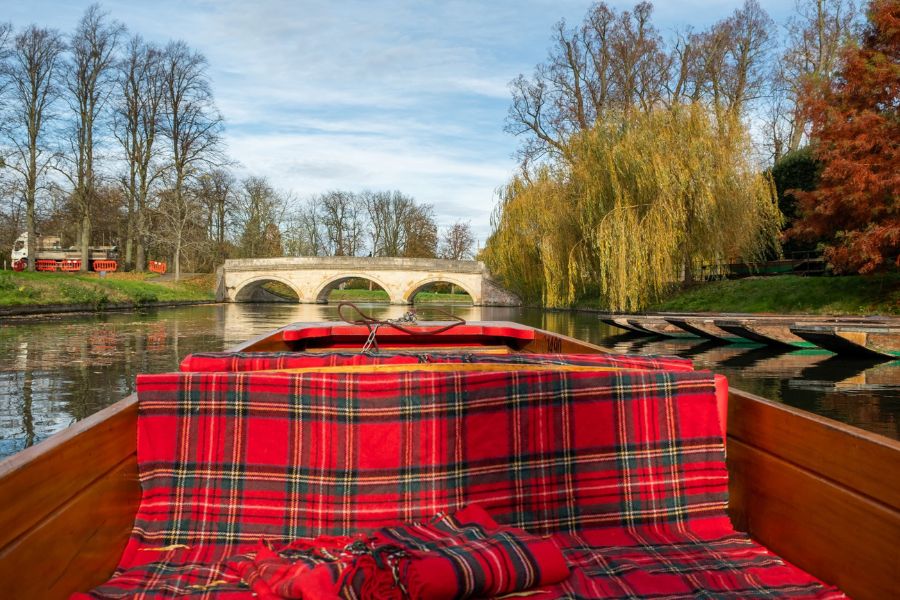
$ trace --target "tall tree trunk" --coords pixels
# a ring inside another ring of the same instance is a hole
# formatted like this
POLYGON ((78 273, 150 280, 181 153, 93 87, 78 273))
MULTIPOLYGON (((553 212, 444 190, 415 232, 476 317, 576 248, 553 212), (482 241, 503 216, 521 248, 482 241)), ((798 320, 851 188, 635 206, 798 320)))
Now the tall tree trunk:
POLYGON ((127 209, 126 230, 126 237, 124 253, 124 263, 126 270, 133 270, 133 252, 135 228, 135 212, 134 210, 135 206, 133 190, 134 190, 134 183, 132 182, 131 190, 129 190, 129 196, 127 209))
POLYGON ((182 240, 182 236, 180 227, 176 236, 176 241, 174 257, 175 276, 175 280, 178 281, 180 280, 180 259, 182 240))
POLYGON ((805 123, 803 117, 801 116, 799 108, 795 110, 794 122, 789 141, 788 147, 788 151, 795 151, 799 149, 804 131, 804 127, 805 123))
POLYGON ((143 203, 139 201, 136 219, 136 232, 135 236, 136 240, 136 254, 134 266, 134 271, 143 272, 146 270, 146 252, 144 230, 144 210, 143 203))
POLYGON ((35 265, 37 245, 35 219, 35 196, 33 187, 26 192, 27 199, 26 202, 26 219, 27 241, 27 270, 31 272, 35 271, 35 265))
POLYGON ((142 239, 138 238, 136 242, 135 263, 134 271, 140 272, 144 272, 146 269, 146 253, 145 246, 142 239))
POLYGON ((33 141, 31 145, 28 168, 28 175, 26 181, 26 216, 27 240, 27 270, 31 272, 35 272, 35 265, 37 245, 36 235, 35 212, 35 207, 37 180, 37 167, 36 136, 32 136, 33 141))
POLYGON ((91 228, 91 219, 86 205, 85 207, 84 205, 81 228, 81 253, 82 257, 81 272, 86 272, 90 270, 90 250, 91 228))

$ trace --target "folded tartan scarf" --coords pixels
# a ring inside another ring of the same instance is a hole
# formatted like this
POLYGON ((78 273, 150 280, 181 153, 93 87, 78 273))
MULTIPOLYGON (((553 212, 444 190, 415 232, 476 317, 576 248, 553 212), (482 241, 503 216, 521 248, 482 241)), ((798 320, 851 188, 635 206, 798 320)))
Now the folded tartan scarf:
POLYGON ((353 537, 324 536, 311 540, 296 540, 277 550, 263 543, 253 552, 233 558, 227 563, 251 588, 260 600, 290 599, 357 600, 446 600, 503 595, 559 582, 568 577, 569 569, 561 551, 551 539, 534 536, 517 529, 499 526, 481 506, 471 505, 450 515, 439 515, 428 523, 382 528, 370 534, 353 537))

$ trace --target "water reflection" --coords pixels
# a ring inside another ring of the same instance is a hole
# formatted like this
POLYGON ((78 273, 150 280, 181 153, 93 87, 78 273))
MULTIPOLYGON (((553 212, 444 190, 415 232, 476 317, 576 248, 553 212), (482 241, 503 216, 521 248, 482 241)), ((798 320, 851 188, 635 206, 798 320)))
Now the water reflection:
MULTIPOLYGON (((174 371, 183 356, 191 352, 221 350, 290 322, 332 320, 337 318, 336 305, 237 304, 164 309, 140 314, 131 313, 10 320, 0 323, 0 456, 14 453, 132 393, 137 373, 174 371)), ((900 361, 881 363, 844 359, 820 350, 781 352, 757 345, 720 345, 697 339, 633 337, 601 323, 595 315, 513 308, 483 308, 456 305, 439 307, 467 319, 516 321, 597 343, 619 352, 678 355, 692 358, 699 369, 713 369, 728 376, 733 386, 896 438, 900 438, 900 361)), ((406 310, 405 306, 369 305, 365 311, 382 318, 400 317, 406 310)), ((421 319, 440 318, 434 309, 424 306, 418 309, 421 319)))

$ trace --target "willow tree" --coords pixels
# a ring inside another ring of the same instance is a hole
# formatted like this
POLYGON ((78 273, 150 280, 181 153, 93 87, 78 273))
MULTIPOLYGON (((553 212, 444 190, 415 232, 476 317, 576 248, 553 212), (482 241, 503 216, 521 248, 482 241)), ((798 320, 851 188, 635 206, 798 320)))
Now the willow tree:
MULTIPOLYGON (((517 175, 500 190, 499 201, 492 219, 493 230, 478 258, 487 263, 494 275, 500 277, 510 288, 527 301, 553 305, 552 298, 548 298, 548 284, 555 286, 558 280, 550 275, 559 261, 553 259, 561 254, 553 249, 560 244, 568 248, 570 238, 562 233, 559 221, 566 221, 565 233, 576 233, 574 210, 559 197, 564 189, 564 174, 556 164, 540 165, 535 173, 517 175)), ((554 298, 557 294, 554 289, 549 295, 554 298)))
POLYGON ((780 219, 771 183, 753 168, 747 135, 738 124, 720 130, 709 112, 697 105, 640 114, 610 114, 601 123, 568 139, 566 158, 544 166, 529 178, 517 177, 504 190, 493 232, 483 257, 492 269, 526 297, 535 299, 537 287, 546 306, 562 306, 588 300, 614 310, 638 310, 659 297, 676 282, 688 278, 703 264, 739 258, 753 260, 777 243, 780 219))

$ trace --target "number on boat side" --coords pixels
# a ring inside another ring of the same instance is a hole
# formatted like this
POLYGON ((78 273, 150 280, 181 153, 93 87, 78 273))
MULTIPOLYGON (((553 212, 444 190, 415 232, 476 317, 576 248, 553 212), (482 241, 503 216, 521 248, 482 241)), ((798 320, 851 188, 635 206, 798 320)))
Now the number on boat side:
POLYGON ((552 354, 553 353, 562 353, 562 340, 554 337, 555 338, 547 338, 546 342, 547 352, 552 354))

